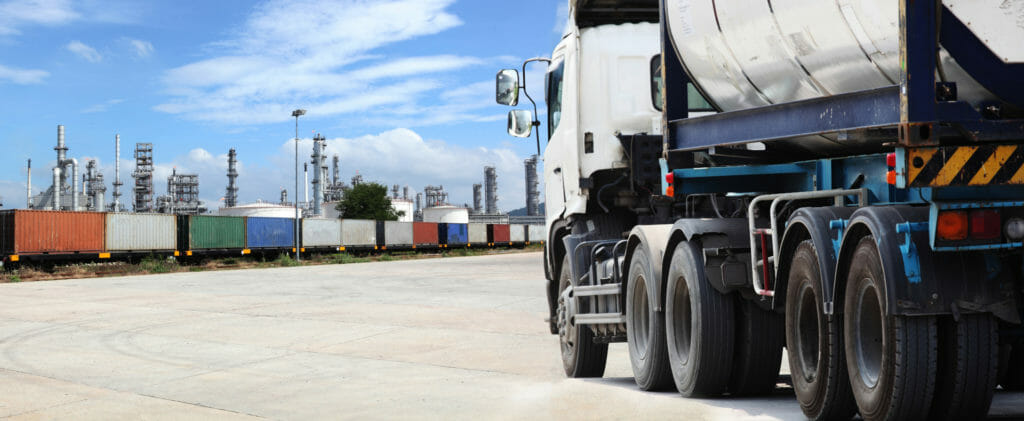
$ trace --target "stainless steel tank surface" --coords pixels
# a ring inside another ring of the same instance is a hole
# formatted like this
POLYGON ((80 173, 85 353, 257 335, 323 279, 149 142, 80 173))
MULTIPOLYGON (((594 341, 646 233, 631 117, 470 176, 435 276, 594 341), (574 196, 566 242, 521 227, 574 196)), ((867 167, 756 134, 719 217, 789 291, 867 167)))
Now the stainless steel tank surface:
MULTIPOLYGON (((666 19, 674 46, 692 79, 720 110, 729 111, 882 87, 897 84, 899 80, 899 8, 897 0, 666 0, 666 19)), ((975 0, 944 0, 943 5, 970 28, 971 32, 1005 62, 1016 63, 1024 59, 1024 0, 979 1, 975 0)), ((976 106, 981 102, 997 100, 996 96, 977 82, 942 48, 939 54, 941 72, 937 80, 957 82, 959 98, 976 106)))

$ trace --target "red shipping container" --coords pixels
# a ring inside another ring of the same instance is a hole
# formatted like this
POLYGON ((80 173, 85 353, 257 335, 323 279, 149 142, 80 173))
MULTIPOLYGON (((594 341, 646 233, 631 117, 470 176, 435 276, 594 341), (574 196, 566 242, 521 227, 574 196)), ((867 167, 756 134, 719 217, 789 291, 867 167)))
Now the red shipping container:
POLYGON ((104 252, 104 240, 105 214, 97 212, 82 212, 23 210, 11 210, 0 213, 0 249, 6 254, 33 254, 87 252, 104 252))
POLYGON ((413 222, 413 241, 416 246, 438 246, 438 223, 418 222, 413 222))
POLYGON ((510 226, 506 224, 492 224, 493 236, 493 243, 498 244, 504 244, 510 242, 510 226))

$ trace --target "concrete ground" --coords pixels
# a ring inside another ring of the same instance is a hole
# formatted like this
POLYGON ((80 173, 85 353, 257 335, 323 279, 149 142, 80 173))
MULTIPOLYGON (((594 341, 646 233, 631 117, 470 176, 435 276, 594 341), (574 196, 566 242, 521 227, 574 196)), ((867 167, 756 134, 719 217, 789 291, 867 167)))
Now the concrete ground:
MULTIPOLYGON (((803 418, 790 390, 781 387, 774 396, 755 399, 684 399, 674 392, 646 393, 635 389, 624 344, 613 344, 604 379, 576 380, 564 379, 558 355, 558 339, 547 332, 540 253, 517 254, 308 267, 176 274, 0 285, 0 416, 21 419, 229 419, 264 418, 281 419, 342 418, 369 419, 717 419, 786 420, 803 418)), ((991 412, 1002 420, 1024 413, 1024 396, 1000 392, 991 412)))

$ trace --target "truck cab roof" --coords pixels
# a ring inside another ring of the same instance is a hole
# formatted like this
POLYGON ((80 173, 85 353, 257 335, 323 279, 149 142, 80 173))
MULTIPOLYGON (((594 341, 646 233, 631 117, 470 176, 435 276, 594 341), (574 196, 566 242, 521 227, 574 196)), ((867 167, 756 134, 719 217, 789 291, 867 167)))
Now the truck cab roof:
POLYGON ((607 24, 613 24, 647 22, 655 23, 659 21, 659 0, 569 0, 570 8, 577 27, 582 28, 607 24))

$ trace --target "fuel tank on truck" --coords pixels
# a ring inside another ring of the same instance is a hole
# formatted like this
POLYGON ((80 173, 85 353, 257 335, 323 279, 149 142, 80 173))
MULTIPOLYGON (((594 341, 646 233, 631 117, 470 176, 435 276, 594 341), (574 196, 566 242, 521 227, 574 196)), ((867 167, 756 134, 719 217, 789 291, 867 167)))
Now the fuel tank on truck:
MULTIPOLYGON (((900 79, 899 46, 899 0, 663 0, 671 44, 681 59, 688 74, 709 102, 720 111, 731 111, 897 85, 900 79)), ((969 0, 943 0, 942 25, 936 82, 956 82, 958 100, 967 102, 978 109, 993 105, 1018 112, 1024 107, 1020 76, 1007 78, 1007 65, 1018 68, 1024 61, 1024 0, 985 1, 969 0), (982 64, 981 56, 993 59, 996 65, 982 64), (963 30, 947 32, 952 26, 963 30)))

